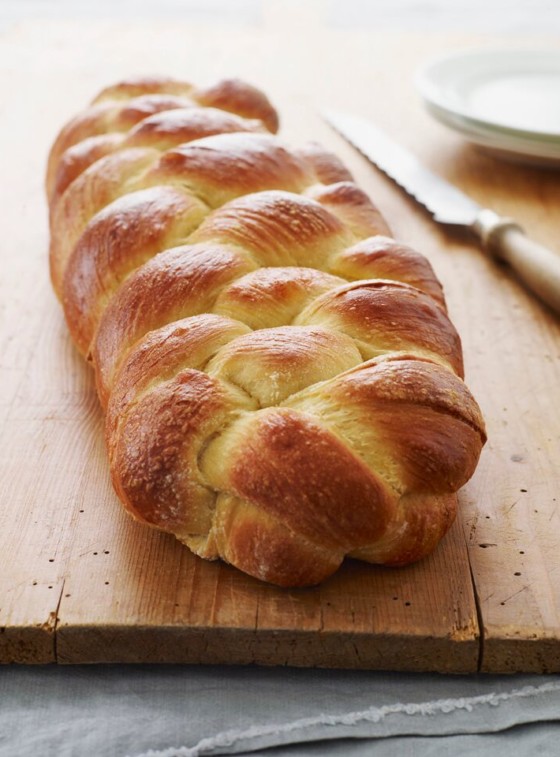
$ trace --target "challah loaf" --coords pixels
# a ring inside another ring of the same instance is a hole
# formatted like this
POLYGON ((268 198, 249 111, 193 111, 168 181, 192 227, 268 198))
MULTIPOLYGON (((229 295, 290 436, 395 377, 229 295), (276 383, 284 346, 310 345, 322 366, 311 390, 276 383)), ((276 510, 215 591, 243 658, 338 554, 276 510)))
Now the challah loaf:
POLYGON ((346 556, 391 565, 404 565, 431 552, 454 520, 456 492, 473 473, 486 436, 480 410, 464 383, 460 340, 447 315, 442 290, 427 259, 392 238, 383 217, 337 159, 314 144, 293 150, 276 139, 277 115, 263 94, 239 81, 227 81, 205 90, 172 80, 146 79, 121 83, 104 91, 90 108, 65 126, 51 150, 47 180, 51 227, 50 272, 76 346, 93 363, 100 400, 107 413, 106 434, 113 485, 127 510, 138 520, 172 533, 201 557, 223 559, 259 579, 285 586, 312 585, 331 575, 346 556))

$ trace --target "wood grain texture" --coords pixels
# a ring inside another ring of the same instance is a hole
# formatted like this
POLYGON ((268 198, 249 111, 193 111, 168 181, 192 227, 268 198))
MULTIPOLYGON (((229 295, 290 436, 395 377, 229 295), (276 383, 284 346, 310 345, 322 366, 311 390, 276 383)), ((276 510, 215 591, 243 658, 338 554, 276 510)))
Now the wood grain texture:
POLYGON ((263 21, 264 28, 247 31, 223 28, 93 23, 27 24, 0 42, 0 83, 8 103, 3 122, 10 139, 0 191, 3 210, 0 361, 0 492, 0 552, 4 557, 0 588, 0 660, 22 662, 176 661, 279 664, 443 671, 560 671, 560 471, 560 324, 515 282, 507 270, 486 259, 471 239, 437 228, 423 211, 369 165, 323 123, 316 112, 325 105, 357 111, 389 129, 427 164, 500 213, 514 216, 541 242, 559 250, 555 220, 560 204, 560 186, 555 173, 499 162, 473 149, 429 119, 415 96, 411 77, 417 65, 433 55, 489 40, 322 30, 311 12, 301 19, 282 13, 280 4, 263 21), (282 136, 293 144, 318 139, 339 154, 388 218, 396 235, 428 256, 445 287, 451 316, 463 338, 468 382, 487 417, 489 440, 476 475, 460 494, 460 519, 432 558, 404 570, 381 569, 349 561, 340 572, 318 589, 287 591, 263 585, 222 564, 200 562, 172 538, 140 527, 126 516, 110 488, 102 436, 102 423, 89 370, 72 347, 47 278, 47 228, 42 186, 47 151, 59 127, 102 87, 122 76, 152 71, 208 83, 224 74, 241 76, 266 89, 282 115, 282 136), (479 601, 480 628, 473 592, 479 601))

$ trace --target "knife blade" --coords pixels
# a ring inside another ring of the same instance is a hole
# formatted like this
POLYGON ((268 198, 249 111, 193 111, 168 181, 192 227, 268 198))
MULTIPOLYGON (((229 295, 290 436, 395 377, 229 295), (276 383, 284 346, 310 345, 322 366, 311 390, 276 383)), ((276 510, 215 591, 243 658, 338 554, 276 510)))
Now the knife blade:
POLYGON ((456 225, 470 229, 479 239, 486 251, 507 263, 529 289, 556 312, 560 314, 560 255, 527 237, 521 227, 513 219, 501 217, 490 209, 484 208, 463 192, 422 165, 418 159, 372 123, 361 117, 326 109, 322 114, 325 120, 342 136, 428 210, 437 222, 448 225, 456 225))

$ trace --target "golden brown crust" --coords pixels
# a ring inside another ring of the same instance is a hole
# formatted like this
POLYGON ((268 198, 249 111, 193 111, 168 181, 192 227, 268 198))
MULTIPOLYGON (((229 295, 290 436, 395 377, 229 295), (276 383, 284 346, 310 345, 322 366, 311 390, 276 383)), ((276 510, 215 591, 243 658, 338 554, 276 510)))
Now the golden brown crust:
POLYGON ((216 208, 240 196, 279 187, 294 192, 300 192, 315 181, 315 177, 308 166, 300 160, 276 138, 266 134, 224 133, 191 142, 165 152, 144 178, 146 185, 176 182, 188 188, 211 207, 216 208))
POLYGON ((302 266, 322 268, 328 267, 329 255, 334 251, 340 249, 355 239, 336 217, 315 201, 287 191, 271 191, 262 191, 244 196, 224 205, 211 214, 191 237, 191 241, 198 242, 217 241, 238 246, 250 252, 260 266, 302 266))
POLYGON ((116 380, 107 411, 106 431, 109 443, 116 429, 120 417, 150 385, 171 379, 182 370, 189 368, 202 371, 214 355, 227 343, 249 332, 249 328, 240 322, 214 315, 204 314, 174 321, 166 326, 151 332, 139 341, 127 357, 126 361, 116 380))
POLYGON ((243 406, 243 398, 201 372, 189 369, 181 372, 171 380, 160 383, 121 416, 116 437, 109 440, 109 453, 115 487, 125 506, 139 519, 162 528, 186 534, 206 533, 211 523, 216 493, 206 485, 198 469, 198 457, 207 439, 243 406))
POLYGON ((314 327, 285 326, 259 329, 240 337, 223 348, 205 367, 209 375, 216 375, 225 381, 241 388, 262 407, 280 404, 283 400, 310 385, 328 379, 361 362, 361 355, 353 340, 342 334, 314 327))
POLYGON ((260 119, 271 133, 276 133, 279 125, 278 114, 262 91, 238 79, 225 79, 212 86, 196 89, 192 94, 193 99, 202 106, 217 108, 239 114, 245 118, 260 119))
MULTIPOLYGON (((159 101, 160 110, 154 107, 155 114, 144 117, 140 120, 130 119, 135 124, 127 133, 125 128, 129 123, 124 123, 122 131, 98 134, 82 140, 66 149, 58 160, 56 171, 50 183, 49 194, 51 203, 56 203, 70 184, 93 163, 116 150, 134 147, 147 147, 163 151, 187 142, 221 133, 240 132, 264 132, 265 128, 259 119, 246 119, 234 114, 212 108, 204 108, 191 105, 186 108, 181 100, 171 106, 169 102, 159 101)), ((142 116, 142 112, 137 111, 135 115, 142 116)))
POLYGON ((168 323, 212 310, 212 306, 221 288, 253 267, 237 250, 225 247, 207 246, 176 247, 165 251, 137 270, 124 284, 105 310, 97 331, 92 354, 96 369, 98 392, 104 406, 112 387, 115 373, 131 348, 148 332, 159 328, 168 323))
POLYGON ((237 279, 223 289, 218 296, 214 305, 214 312, 227 316, 237 318, 253 329, 261 329, 290 324, 303 309, 318 296, 345 283, 344 279, 325 273, 316 269, 297 266, 273 267, 260 268, 237 279))
POLYGON ((324 186, 315 186, 307 193, 339 219, 345 227, 360 239, 366 237, 378 235, 390 235, 390 230, 384 218, 365 193, 353 183, 348 181, 343 181, 324 186))
POLYGON ((374 563, 380 563, 391 566, 403 566, 417 561, 430 554, 445 535, 455 519, 457 506, 457 498, 455 494, 432 495, 420 494, 405 494, 400 498, 396 514, 383 538, 375 544, 351 552, 348 556, 374 563))
POLYGON ((338 182, 353 182, 353 177, 347 168, 337 156, 325 150, 323 146, 315 142, 311 142, 296 150, 296 153, 302 157, 305 161, 311 164, 321 184, 327 185, 334 184, 338 182))
POLYGON ((152 147, 126 147, 103 157, 91 165, 70 184, 59 198, 52 198, 50 207, 51 235, 50 256, 52 281, 56 292, 60 295, 65 268, 78 240, 92 218, 110 204, 127 193, 154 186, 173 186, 210 207, 218 207, 231 200, 250 193, 279 188, 297 193, 316 183, 316 176, 311 165, 305 163, 274 137, 257 133, 237 132, 219 134, 192 141, 162 153, 152 147))
POLYGON ((386 486, 338 439, 309 416, 287 408, 270 408, 260 412, 252 413, 241 430, 233 427, 208 446, 201 461, 201 467, 209 481, 279 520, 288 528, 312 542, 327 548, 345 551, 378 540, 386 530, 395 501, 386 486))
POLYGON ((239 80, 223 80, 207 88, 195 89, 191 84, 164 77, 143 77, 123 81, 105 89, 94 99, 90 107, 67 123, 57 137, 49 154, 46 183, 48 198, 52 197, 56 174, 62 157, 67 150, 87 138, 112 133, 125 133, 153 114, 178 108, 200 106, 204 109, 217 109, 260 122, 269 131, 275 133, 278 127, 278 117, 275 110, 264 94, 255 88, 239 80))
POLYGON ((339 161, 315 144, 292 150, 265 131, 277 129, 277 117, 265 96, 248 85, 232 79, 203 90, 168 78, 124 81, 103 91, 91 107, 60 132, 49 161, 52 278, 78 348, 93 361, 101 404, 107 408, 106 437, 114 486, 128 511, 139 520, 174 534, 201 557, 226 560, 252 576, 284 586, 314 585, 334 572, 346 556, 400 566, 428 555, 445 534, 455 516, 455 493, 472 475, 486 437, 480 410, 463 382, 462 344, 447 315, 442 289, 427 259, 391 237, 385 219, 339 161))
POLYGON ((65 150, 59 160, 52 180, 48 189, 50 203, 56 203, 71 183, 93 163, 118 149, 122 144, 125 138, 123 134, 116 132, 105 134, 100 134, 89 137, 78 142, 65 150))
POLYGON ((170 187, 156 187, 124 195, 95 216, 85 229, 66 266, 63 284, 63 302, 67 319, 73 339, 82 353, 87 354, 99 321, 107 303, 113 293, 128 274, 159 252, 175 245, 188 235, 199 224, 207 209, 195 198, 170 187), (147 216, 151 219, 149 225, 144 221, 147 216))
POLYGON ((336 571, 344 557, 344 550, 334 548, 326 549, 305 539, 301 534, 288 529, 281 519, 275 518, 261 509, 231 495, 219 495, 211 535, 204 545, 204 551, 197 549, 191 540, 184 541, 201 556, 210 557, 220 556, 226 561, 252 576, 284 587, 305 586, 319 583, 336 571))
POLYGON ((142 148, 136 148, 116 152, 103 157, 90 166, 71 183, 59 200, 51 205, 51 230, 50 259, 51 279, 56 292, 60 297, 66 265, 81 235, 92 218, 105 207, 135 187, 135 179, 141 176, 159 154, 153 150, 142 148))
POLYGON ((463 367, 461 344, 457 332, 444 311, 424 292, 401 282, 377 279, 366 281, 357 281, 330 291, 313 301, 296 319, 297 324, 318 324, 344 333, 355 339, 365 360, 384 353, 397 351, 410 352, 440 360, 462 377, 463 367))
POLYGON ((257 119, 247 119, 233 113, 229 113, 215 108, 190 107, 163 111, 143 120, 130 130, 125 140, 126 146, 151 146, 163 151, 187 142, 221 133, 244 132, 251 132, 262 133, 266 131, 261 121, 257 119))
POLYGON ((351 281, 361 279, 387 279, 408 284, 426 293, 445 310, 445 301, 442 287, 435 275, 433 269, 428 260, 410 247, 391 238, 379 235, 361 240, 356 244, 341 251, 332 264, 332 272, 351 281))
POLYGON ((108 100, 112 101, 125 100, 145 95, 157 93, 189 97, 195 87, 188 82, 177 80, 171 77, 157 76, 138 76, 124 79, 112 85, 103 88, 92 101, 93 105, 108 100))
POLYGON ((319 417, 325 425, 339 435, 399 494, 421 493, 442 494, 457 491, 471 476, 486 438, 478 407, 462 381, 448 369, 427 359, 420 359, 415 355, 397 353, 369 361, 340 375, 325 383, 312 386, 287 400, 285 404, 319 417))
POLYGON ((70 121, 59 134, 49 154, 46 185, 48 198, 52 199, 55 179, 60 163, 64 156, 66 151, 88 138, 110 134, 115 134, 125 133, 142 120, 161 111, 167 111, 174 108, 183 108, 189 104, 189 100, 177 97, 173 97, 157 94, 144 94, 133 99, 126 99, 122 103, 102 102, 93 105, 87 110, 70 121))

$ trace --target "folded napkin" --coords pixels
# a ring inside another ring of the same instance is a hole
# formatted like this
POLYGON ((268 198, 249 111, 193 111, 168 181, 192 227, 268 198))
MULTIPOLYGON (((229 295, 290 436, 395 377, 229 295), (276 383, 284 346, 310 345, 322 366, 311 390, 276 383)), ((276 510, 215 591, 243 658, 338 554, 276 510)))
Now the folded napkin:
POLYGON ((6 667, 0 671, 0 757, 75 757, 196 757, 205 755, 258 754, 276 746, 270 757, 337 755, 371 755, 389 757, 416 754, 426 757, 449 755, 509 754, 513 755, 558 754, 560 730, 560 676, 451 676, 278 668, 189 666, 86 666, 6 667))

